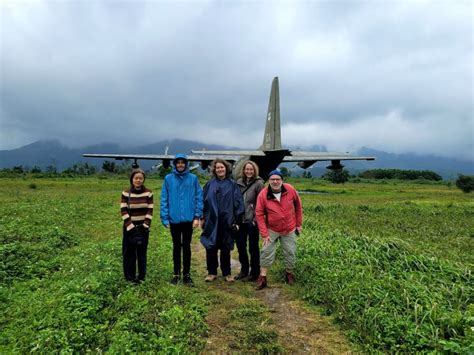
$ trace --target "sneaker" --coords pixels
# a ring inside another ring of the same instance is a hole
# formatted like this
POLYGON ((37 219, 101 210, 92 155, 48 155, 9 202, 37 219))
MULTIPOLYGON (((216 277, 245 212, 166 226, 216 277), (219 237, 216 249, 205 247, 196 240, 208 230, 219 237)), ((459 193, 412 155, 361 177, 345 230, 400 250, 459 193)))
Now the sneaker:
POLYGON ((241 272, 233 278, 236 280, 245 280, 248 276, 249 275, 241 272))
POLYGON ((296 282, 294 274, 291 272, 286 272, 286 281, 288 285, 292 285, 296 282))
POLYGON ((212 282, 216 280, 217 279, 217 275, 212 275, 210 274, 206 276, 205 281, 206 282, 212 282))
POLYGON ((179 283, 180 279, 180 275, 174 275, 170 282, 171 284, 176 285, 179 283))
POLYGON ((267 281, 266 276, 264 276, 260 275, 258 278, 255 289, 258 290, 260 290, 266 287, 267 287, 267 281))
POLYGON ((235 277, 229 274, 229 276, 228 274, 225 278, 226 282, 230 282, 231 283, 235 281, 235 277))
POLYGON ((183 282, 186 286, 190 287, 194 287, 194 284, 189 274, 185 274, 183 277, 183 282))

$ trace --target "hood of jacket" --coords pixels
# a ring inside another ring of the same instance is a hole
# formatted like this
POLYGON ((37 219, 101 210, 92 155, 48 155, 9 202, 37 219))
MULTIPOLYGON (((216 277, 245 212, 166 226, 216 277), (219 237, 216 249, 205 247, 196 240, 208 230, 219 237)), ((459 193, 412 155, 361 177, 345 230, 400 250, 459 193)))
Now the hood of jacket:
POLYGON ((172 162, 173 166, 173 173, 178 174, 176 175, 181 175, 185 174, 189 172, 188 165, 189 167, 189 162, 186 154, 180 153, 179 153, 175 155, 175 157, 172 162), (176 168, 176 163, 178 159, 184 160, 185 162, 185 170, 182 172, 178 172, 176 168))

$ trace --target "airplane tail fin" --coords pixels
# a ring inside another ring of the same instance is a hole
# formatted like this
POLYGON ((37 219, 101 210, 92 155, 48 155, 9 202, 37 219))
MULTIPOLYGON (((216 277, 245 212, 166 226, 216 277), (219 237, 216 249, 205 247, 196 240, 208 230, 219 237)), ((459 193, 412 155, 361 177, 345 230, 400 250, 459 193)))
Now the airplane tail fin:
POLYGON ((264 134, 263 143, 260 149, 265 151, 266 150, 278 150, 282 148, 281 143, 280 113, 279 90, 279 85, 278 76, 273 79, 271 90, 269 104, 266 119, 266 125, 264 134))

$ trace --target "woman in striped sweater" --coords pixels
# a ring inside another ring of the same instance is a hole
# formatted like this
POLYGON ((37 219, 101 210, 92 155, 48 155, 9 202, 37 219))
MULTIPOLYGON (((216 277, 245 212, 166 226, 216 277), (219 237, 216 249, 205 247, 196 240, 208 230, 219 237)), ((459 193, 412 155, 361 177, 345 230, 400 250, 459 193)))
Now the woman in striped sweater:
POLYGON ((123 266, 125 279, 132 282, 139 283, 144 281, 146 273, 146 258, 150 225, 151 225, 153 210, 153 192, 144 186, 145 174, 143 170, 139 169, 132 170, 130 178, 130 188, 122 192, 121 199, 121 213, 123 221, 123 240, 122 244, 123 266), (136 267, 138 264, 138 277, 136 274, 136 267))

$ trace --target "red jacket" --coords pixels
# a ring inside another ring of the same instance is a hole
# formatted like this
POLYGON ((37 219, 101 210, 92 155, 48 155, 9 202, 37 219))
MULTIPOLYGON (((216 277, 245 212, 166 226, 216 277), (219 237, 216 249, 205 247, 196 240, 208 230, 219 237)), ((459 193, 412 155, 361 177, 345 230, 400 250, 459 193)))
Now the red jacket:
POLYGON ((256 219, 261 236, 265 238, 269 236, 268 229, 283 235, 289 234, 302 225, 302 205, 301 200, 297 192, 291 185, 284 183, 282 187, 280 201, 277 200, 269 187, 265 187, 258 195, 256 209, 256 219))

